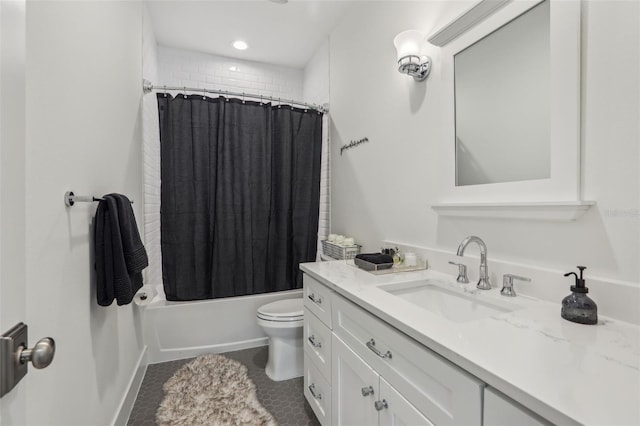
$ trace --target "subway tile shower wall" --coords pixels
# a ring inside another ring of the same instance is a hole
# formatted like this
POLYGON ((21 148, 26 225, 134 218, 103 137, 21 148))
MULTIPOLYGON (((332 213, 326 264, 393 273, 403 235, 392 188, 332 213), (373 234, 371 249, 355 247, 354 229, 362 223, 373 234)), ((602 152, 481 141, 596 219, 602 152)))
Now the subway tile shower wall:
POLYGON ((193 87, 195 88, 244 92, 278 98, 299 100, 302 96, 303 80, 303 70, 248 61, 237 60, 230 58, 166 47, 158 45, 158 62, 159 78, 158 85, 193 87), (232 67, 237 70, 232 71, 232 67))

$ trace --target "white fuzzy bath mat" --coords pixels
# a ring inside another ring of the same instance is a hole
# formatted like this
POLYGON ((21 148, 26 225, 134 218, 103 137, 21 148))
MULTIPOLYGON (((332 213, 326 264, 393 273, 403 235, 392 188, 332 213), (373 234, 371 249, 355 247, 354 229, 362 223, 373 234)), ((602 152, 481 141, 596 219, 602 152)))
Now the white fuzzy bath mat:
POLYGON ((220 355, 211 354, 199 357, 180 368, 163 386, 165 396, 156 413, 156 422, 161 426, 205 425, 228 426, 277 426, 275 419, 258 401, 254 384, 248 377, 246 367, 240 363, 220 355))

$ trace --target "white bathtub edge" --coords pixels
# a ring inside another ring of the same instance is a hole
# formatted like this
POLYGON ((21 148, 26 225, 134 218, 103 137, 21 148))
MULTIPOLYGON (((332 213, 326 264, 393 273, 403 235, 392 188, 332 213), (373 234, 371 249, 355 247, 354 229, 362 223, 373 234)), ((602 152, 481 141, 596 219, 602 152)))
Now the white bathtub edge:
POLYGON ((143 341, 147 346, 147 362, 151 364, 195 357, 208 353, 219 353, 239 350, 266 345, 269 340, 257 321, 257 311, 260 306, 278 300, 302 297, 302 288, 283 292, 276 292, 230 298, 222 298, 188 302, 177 302, 155 301, 146 307, 142 314, 143 341))
POLYGON ((268 345, 268 338, 264 337, 260 338, 223 344, 173 349, 169 349, 161 350, 152 355, 149 352, 149 357, 148 364, 154 364, 171 361, 196 357, 202 355, 212 353, 221 353, 235 351, 268 345))
POLYGON ((131 413, 145 375, 148 363, 147 360, 147 346, 145 345, 138 359, 134 374, 129 382, 127 390, 122 399, 119 405, 119 407, 112 423, 113 426, 125 426, 131 413))

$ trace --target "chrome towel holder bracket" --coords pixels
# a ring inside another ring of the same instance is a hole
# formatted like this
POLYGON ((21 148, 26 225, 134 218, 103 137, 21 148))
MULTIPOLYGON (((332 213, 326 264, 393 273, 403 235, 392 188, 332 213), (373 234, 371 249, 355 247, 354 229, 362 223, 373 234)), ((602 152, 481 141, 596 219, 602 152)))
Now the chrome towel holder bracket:
MULTIPOLYGON (((83 196, 75 195, 73 191, 67 191, 64 195, 64 202, 67 207, 71 207, 77 202, 92 202, 101 201, 104 199, 91 196, 83 196)), ((131 201, 132 205, 134 202, 132 199, 131 201)))

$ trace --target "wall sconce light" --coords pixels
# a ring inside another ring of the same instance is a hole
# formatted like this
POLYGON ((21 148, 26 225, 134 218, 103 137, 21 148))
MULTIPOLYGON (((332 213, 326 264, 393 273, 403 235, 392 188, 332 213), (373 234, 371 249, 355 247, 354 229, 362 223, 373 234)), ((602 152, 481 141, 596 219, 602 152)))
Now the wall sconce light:
POLYGON ((425 37, 422 33, 416 30, 407 30, 397 35, 394 39, 394 44, 397 50, 398 68, 399 72, 413 76, 416 81, 422 81, 426 79, 430 72, 431 68, 431 58, 420 54, 425 37))

